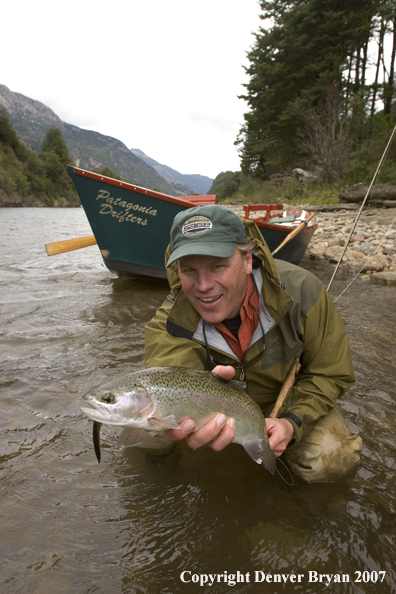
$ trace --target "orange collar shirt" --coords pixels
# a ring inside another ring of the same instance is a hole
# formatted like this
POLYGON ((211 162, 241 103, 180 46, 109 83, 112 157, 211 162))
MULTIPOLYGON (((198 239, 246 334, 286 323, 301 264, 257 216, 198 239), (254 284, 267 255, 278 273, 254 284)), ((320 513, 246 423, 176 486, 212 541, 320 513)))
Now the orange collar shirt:
POLYGON ((214 325, 220 332, 236 356, 242 361, 250 345, 251 340, 258 323, 259 295, 256 285, 254 283, 251 275, 248 276, 248 284, 245 298, 240 310, 240 317, 241 321, 237 337, 227 328, 223 322, 218 323, 214 325))

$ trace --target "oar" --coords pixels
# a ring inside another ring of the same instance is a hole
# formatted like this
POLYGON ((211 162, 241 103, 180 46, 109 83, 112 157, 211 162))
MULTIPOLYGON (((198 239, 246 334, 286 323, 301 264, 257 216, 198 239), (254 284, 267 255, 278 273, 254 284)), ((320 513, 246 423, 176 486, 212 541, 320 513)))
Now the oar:
POLYGON ((294 383, 296 375, 301 367, 301 363, 300 365, 297 358, 285 381, 278 396, 273 409, 270 415, 269 414, 270 418, 277 418, 280 410, 290 389, 291 389, 294 383))
POLYGON ((87 236, 76 238, 50 243, 45 245, 48 255, 50 256, 86 247, 94 245, 97 243, 94 235, 89 235, 91 236, 87 236))
POLYGON ((289 233, 283 241, 272 253, 272 255, 276 254, 281 248, 298 234, 302 229, 306 227, 307 223, 315 216, 315 213, 313 213, 307 217, 304 221, 289 233))

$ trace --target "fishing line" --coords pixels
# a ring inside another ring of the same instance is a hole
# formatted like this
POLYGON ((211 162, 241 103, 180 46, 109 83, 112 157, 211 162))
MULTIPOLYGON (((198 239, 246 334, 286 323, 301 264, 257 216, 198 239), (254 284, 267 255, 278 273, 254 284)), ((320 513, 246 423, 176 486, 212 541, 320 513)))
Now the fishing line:
POLYGON ((386 233, 387 233, 391 230, 394 225, 396 221, 396 217, 395 217, 384 236, 384 237, 380 244, 376 249, 373 254, 372 254, 356 274, 354 278, 351 281, 336 299, 333 299, 335 303, 346 291, 353 283, 356 279, 361 273, 367 265, 376 254, 378 250, 379 250, 386 239, 386 233))
POLYGON ((291 480, 291 482, 288 482, 284 476, 282 476, 282 474, 276 466, 276 471, 279 476, 283 481, 283 482, 289 486, 293 486, 294 484, 294 479, 287 465, 279 458, 277 458, 277 461, 281 463, 286 470, 291 480))
POLYGON ((355 229, 363 209, 366 202, 384 161, 388 153, 394 136, 396 132, 396 124, 387 143, 387 144, 368 189, 362 203, 354 223, 351 229, 350 234, 335 269, 328 286, 326 291, 329 291, 338 270, 355 229))

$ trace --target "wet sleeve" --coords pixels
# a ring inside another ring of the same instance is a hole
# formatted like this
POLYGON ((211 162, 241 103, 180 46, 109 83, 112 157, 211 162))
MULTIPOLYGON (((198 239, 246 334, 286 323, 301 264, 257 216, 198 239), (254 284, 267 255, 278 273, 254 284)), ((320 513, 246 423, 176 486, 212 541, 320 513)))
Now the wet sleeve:
POLYGON ((302 365, 298 379, 287 398, 281 412, 294 426, 296 443, 300 440, 322 416, 326 415, 335 405, 336 399, 343 395, 351 386, 355 380, 348 338, 344 325, 333 301, 324 286, 318 300, 305 317, 303 332, 303 340, 304 346, 300 361, 302 365))

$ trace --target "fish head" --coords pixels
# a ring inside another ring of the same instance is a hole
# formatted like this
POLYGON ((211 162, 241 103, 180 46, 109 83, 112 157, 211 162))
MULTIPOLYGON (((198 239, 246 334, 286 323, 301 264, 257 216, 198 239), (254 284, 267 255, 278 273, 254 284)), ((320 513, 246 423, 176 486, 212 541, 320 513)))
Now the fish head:
POLYGON ((97 422, 122 426, 138 427, 142 422, 155 412, 155 404, 150 395, 144 387, 138 386, 133 386, 133 388, 119 388, 108 386, 104 386, 88 393, 83 396, 84 405, 80 410, 89 418, 97 422))

